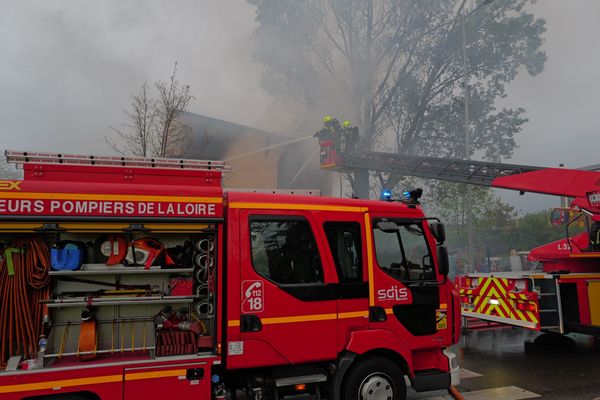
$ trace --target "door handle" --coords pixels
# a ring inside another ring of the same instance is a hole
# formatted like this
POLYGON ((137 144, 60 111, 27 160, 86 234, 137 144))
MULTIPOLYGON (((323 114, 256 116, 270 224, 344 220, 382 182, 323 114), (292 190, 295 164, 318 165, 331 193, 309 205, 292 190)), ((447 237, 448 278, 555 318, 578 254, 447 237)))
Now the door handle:
POLYGON ((186 380, 198 380, 203 379, 204 375, 204 369, 202 368, 192 368, 186 370, 186 380))
POLYGON ((262 330, 262 325, 261 321, 259 317, 255 315, 244 315, 241 317, 240 332, 258 332, 262 330))
POLYGON ((388 319, 387 318, 386 312, 384 308, 379 306, 371 306, 369 310, 369 314, 370 322, 384 322, 388 319))

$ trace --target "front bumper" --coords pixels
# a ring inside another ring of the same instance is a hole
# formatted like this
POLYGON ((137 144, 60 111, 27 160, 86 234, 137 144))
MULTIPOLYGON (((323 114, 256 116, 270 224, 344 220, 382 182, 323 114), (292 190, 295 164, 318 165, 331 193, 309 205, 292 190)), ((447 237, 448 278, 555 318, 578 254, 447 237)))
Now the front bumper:
POLYGON ((449 371, 451 378, 451 386, 458 386, 460 383, 460 368, 457 362, 456 356, 450 349, 444 349, 443 354, 447 357, 449 365, 449 371))
POLYGON ((460 367, 459 369, 456 359, 456 355, 451 351, 446 349, 442 352, 448 360, 448 372, 434 369, 430 370, 418 371, 412 379, 412 387, 418 392, 430 391, 444 389, 448 389, 453 386, 457 386, 460 382, 460 367))

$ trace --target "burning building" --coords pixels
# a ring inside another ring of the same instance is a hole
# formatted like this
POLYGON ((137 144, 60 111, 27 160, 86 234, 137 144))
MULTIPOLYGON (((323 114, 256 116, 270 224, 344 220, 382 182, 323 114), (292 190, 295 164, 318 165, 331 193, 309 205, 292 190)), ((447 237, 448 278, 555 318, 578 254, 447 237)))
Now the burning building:
POLYGON ((316 139, 309 139, 293 142, 297 138, 289 135, 270 132, 190 112, 183 112, 178 119, 187 129, 186 142, 181 155, 185 158, 224 160, 232 167, 233 172, 224 178, 225 187, 268 189, 318 189, 324 194, 332 194, 332 175, 319 169, 319 158, 317 153, 318 143, 316 139))

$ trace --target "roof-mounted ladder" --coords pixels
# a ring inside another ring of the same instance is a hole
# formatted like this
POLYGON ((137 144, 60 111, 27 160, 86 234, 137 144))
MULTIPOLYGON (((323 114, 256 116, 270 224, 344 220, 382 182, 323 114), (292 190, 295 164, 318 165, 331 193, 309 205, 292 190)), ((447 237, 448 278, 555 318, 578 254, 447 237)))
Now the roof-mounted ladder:
POLYGON ((171 169, 205 171, 211 171, 230 172, 231 167, 226 165, 223 161, 167 158, 126 157, 116 156, 78 155, 55 153, 25 152, 20 151, 6 150, 5 154, 7 162, 19 164, 53 164, 95 166, 123 167, 128 168, 136 167, 143 168, 171 169))

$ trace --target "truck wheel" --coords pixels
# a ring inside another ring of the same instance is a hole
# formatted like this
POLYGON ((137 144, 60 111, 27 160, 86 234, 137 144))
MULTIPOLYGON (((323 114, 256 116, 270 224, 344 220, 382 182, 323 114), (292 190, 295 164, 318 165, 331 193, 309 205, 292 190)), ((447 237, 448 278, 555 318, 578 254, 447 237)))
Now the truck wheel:
POLYGON ((370 357, 360 361, 349 371, 344 380, 344 384, 342 390, 342 400, 406 400, 406 387, 402 370, 394 363, 386 358, 378 357, 370 357))
POLYGON ((28 399, 35 400, 89 400, 98 399, 98 397, 93 395, 88 396, 81 394, 74 393, 72 394, 61 394, 45 396, 28 398, 23 400, 30 400, 28 399))

